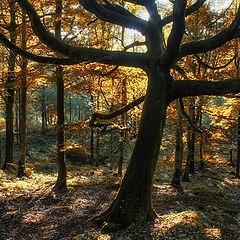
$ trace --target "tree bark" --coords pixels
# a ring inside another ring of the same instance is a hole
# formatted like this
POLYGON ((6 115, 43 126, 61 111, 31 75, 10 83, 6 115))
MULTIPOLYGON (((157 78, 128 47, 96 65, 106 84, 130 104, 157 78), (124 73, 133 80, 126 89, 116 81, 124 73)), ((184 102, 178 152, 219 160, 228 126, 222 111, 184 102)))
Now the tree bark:
POLYGON ((236 172, 235 176, 236 178, 240 178, 240 111, 239 109, 238 118, 238 132, 237 147, 237 155, 236 168, 236 172))
MULTIPOLYGON (((53 189, 53 191, 57 192, 58 193, 65 193, 67 190, 67 186, 66 179, 67 177, 64 152, 64 86, 63 71, 63 67, 61 66, 57 66, 56 69, 57 94, 57 159, 58 175, 56 183, 53 189)), ((63 5, 62 4, 62 0, 56 0, 56 17, 60 17, 59 18, 55 23, 55 34, 60 40, 61 38, 61 17, 63 5)))
POLYGON ((152 219, 156 216, 152 204, 152 181, 158 157, 159 150, 166 118, 166 110, 169 103, 167 96, 169 75, 163 70, 159 72, 154 69, 149 74, 149 83, 141 119, 138 135, 135 146, 127 171, 125 175, 120 189, 116 198, 109 208, 102 214, 96 218, 96 221, 107 221, 127 226, 134 222, 137 223, 143 223, 148 220, 152 219))
MULTIPOLYGON (((190 126, 188 127, 187 136, 187 143, 188 151, 186 163, 184 173, 182 180, 182 181, 189 182, 190 180, 189 175, 190 173, 194 173, 195 169, 194 168, 194 163, 195 145, 195 130, 190 126)), ((195 97, 192 97, 191 100, 189 107, 189 112, 190 118, 191 118, 194 125, 196 124, 195 113, 195 97)))
POLYGON ((191 128, 189 125, 187 132, 187 145, 189 150, 188 151, 187 160, 186 158, 186 163, 183 176, 182 179, 183 182, 190 182, 189 174, 190 166, 191 156, 190 152, 191 144, 191 128))
MULTIPOLYGON (((2 169, 12 169, 13 167, 13 158, 14 144, 13 123, 13 110, 14 104, 15 84, 15 80, 14 73, 16 57, 14 52, 10 50, 9 58, 8 75, 6 85, 6 90, 7 94, 6 101, 6 135, 5 156, 5 160, 2 169)), ((16 20, 15 9, 16 5, 15 0, 10 0, 9 2, 10 12, 10 16, 11 20, 9 26, 10 36, 11 42, 15 44, 16 42, 16 20)))
POLYGON ((20 129, 20 99, 21 95, 20 91, 21 91, 19 87, 16 87, 15 94, 15 132, 14 136, 16 140, 16 145, 18 145, 19 144, 20 132, 19 133, 20 129))
MULTIPOLYGON (((189 168, 189 173, 191 174, 195 173, 195 147, 196 137, 196 133, 195 129, 192 129, 190 136, 190 140, 188 148, 188 153, 190 161, 189 168)), ((195 109, 196 109, 196 97, 192 97, 190 108, 190 117, 191 117, 194 124, 197 125, 195 109)))
POLYGON ((176 101, 178 116, 178 123, 176 131, 176 135, 175 152, 175 172, 172 179, 171 185, 174 186, 178 187, 181 186, 180 178, 182 174, 182 169, 183 151, 183 139, 182 141, 183 135, 183 129, 182 114, 181 112, 179 100, 176 101))
MULTIPOLYGON (((26 123, 27 117, 26 112, 27 92, 27 60, 24 56, 22 59, 22 64, 21 69, 22 71, 21 78, 20 101, 20 112, 19 121, 20 129, 19 127, 20 134, 19 132, 20 138, 20 156, 18 164, 18 171, 17 175, 18 177, 22 177, 26 176, 25 167, 26 160, 27 142, 27 127, 26 123)), ((23 11, 22 23, 23 27, 22 38, 22 48, 26 50, 26 15, 23 11)))
MULTIPOLYGON (((120 139, 119 144, 119 154, 118 171, 118 176, 122 176, 123 169, 124 153, 124 144, 126 137, 126 130, 124 129, 122 130, 120 130, 120 134, 119 134, 120 139)), ((122 80, 121 95, 121 104, 123 107, 127 105, 127 94, 126 79, 124 79, 122 80)), ((122 114, 120 118, 121 118, 121 124, 125 129, 126 121, 126 113, 124 114, 122 114)))
POLYGON ((41 90, 42 90, 41 95, 41 100, 40 98, 41 106, 41 112, 42 132, 44 133, 46 131, 47 127, 47 116, 46 101, 45 90, 45 86, 43 86, 41 90))
MULTIPOLYGON (((200 139, 199 147, 200 163, 200 170, 204 170, 204 159, 203 155, 204 139, 203 134, 201 134, 200 139)), ((201 97, 200 100, 200 106, 198 107, 199 115, 199 126, 201 129, 202 125, 202 108, 204 100, 204 97, 201 97)))

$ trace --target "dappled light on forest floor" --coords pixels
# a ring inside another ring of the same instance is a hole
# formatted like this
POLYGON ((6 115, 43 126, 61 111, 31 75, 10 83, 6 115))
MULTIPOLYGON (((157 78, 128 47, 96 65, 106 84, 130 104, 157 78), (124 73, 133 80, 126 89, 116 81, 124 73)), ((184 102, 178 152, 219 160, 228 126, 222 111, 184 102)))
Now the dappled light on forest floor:
POLYGON ((222 239, 222 237, 221 230, 218 228, 206 228, 204 231, 206 235, 207 238, 208 236, 211 240, 211 238, 214 239, 222 239))
MULTIPOLYGON (((182 228, 182 231, 184 231, 184 227, 196 226, 199 224, 198 219, 198 213, 195 211, 185 211, 183 212, 170 214, 161 216, 155 221, 152 230, 157 239, 157 237, 166 236, 173 232, 177 229, 182 228)), ((180 238, 184 236, 187 238, 188 233, 186 232, 187 233, 182 232, 182 234, 178 237, 180 238)))
POLYGON ((220 164, 213 161, 208 163, 208 170, 191 175, 191 183, 183 183, 184 192, 180 193, 169 185, 171 178, 171 169, 165 165, 163 172, 157 171, 153 187, 153 203, 159 217, 143 226, 131 226, 126 229, 110 234, 102 233, 100 228, 88 221, 93 217, 106 209, 115 197, 121 182, 121 178, 116 176, 105 167, 79 166, 68 166, 68 192, 64 195, 57 195, 51 192, 57 175, 50 173, 44 173, 32 170, 30 178, 17 179, 14 175, 1 172, 0 193, 0 228, 5 239, 18 240, 21 233, 21 239, 31 239, 106 240, 156 240, 160 239, 185 240, 212 240, 224 239, 235 240, 240 233, 240 214, 239 210, 240 190, 240 181, 229 174, 229 166, 223 162, 220 164))

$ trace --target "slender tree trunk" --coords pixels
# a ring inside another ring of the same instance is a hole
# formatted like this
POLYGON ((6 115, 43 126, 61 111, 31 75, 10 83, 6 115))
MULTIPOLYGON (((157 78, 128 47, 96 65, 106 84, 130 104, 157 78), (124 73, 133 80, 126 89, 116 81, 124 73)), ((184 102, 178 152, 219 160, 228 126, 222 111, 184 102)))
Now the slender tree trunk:
MULTIPOLYGON (((100 132, 98 131, 96 131, 96 154, 95 165, 98 166, 100 161, 100 158, 99 160, 100 156, 100 132)), ((99 97, 99 93, 97 96, 97 109, 99 109, 100 102, 99 97)))
POLYGON ((3 161, 2 156, 2 135, 0 131, 0 166, 1 166, 3 161))
POLYGON ((71 124, 72 120, 72 101, 71 94, 69 91, 68 95, 69 107, 69 121, 71 124))
POLYGON ((190 157, 189 155, 190 159, 189 172, 191 174, 195 173, 195 160, 194 162, 195 154, 195 147, 196 137, 196 133, 194 129, 191 134, 190 147, 190 153, 189 151, 190 157))
MULTIPOLYGON (((236 178, 240 178, 240 109, 238 112, 238 125, 237 146, 237 153, 236 170, 236 175, 235 173, 236 178)), ((236 73, 236 77, 239 77, 240 75, 240 60, 239 55, 235 60, 236 73)))
MULTIPOLYGON (((13 158, 14 144, 13 123, 13 114, 15 87, 15 81, 14 72, 16 57, 14 52, 10 50, 9 58, 8 75, 6 85, 6 90, 7 94, 6 101, 6 129, 5 160, 2 169, 12 169, 13 167, 13 158)), ((16 43, 16 22, 15 9, 16 5, 15 0, 11 0, 9 1, 10 13, 10 17, 11 19, 9 27, 10 31, 10 37, 12 44, 16 43)))
MULTIPOLYGON (((120 133, 119 150, 119 154, 118 171, 118 175, 121 176, 122 176, 123 167, 124 155, 124 144, 126 136, 126 130, 121 130, 120 133)), ((126 80, 125 78, 122 82, 121 94, 122 98, 122 106, 126 106, 127 102, 127 93, 126 80)), ((126 121, 126 116, 127 115, 123 114, 121 116, 121 124, 125 129, 126 121)))
MULTIPOLYGON (((200 139, 199 149, 200 161, 200 169, 203 170, 204 168, 204 164, 203 153, 204 139, 203 134, 201 134, 200 139)), ((200 128, 202 125, 202 109, 200 111, 199 124, 200 128)))
MULTIPOLYGON (((67 191, 66 176, 66 168, 64 156, 64 86, 63 71, 63 67, 61 66, 57 66, 56 69, 57 92, 57 159, 58 175, 56 183, 53 190, 58 193, 64 193, 67 191)), ((61 38, 61 24, 62 4, 62 0, 56 0, 56 16, 60 18, 55 22, 55 34, 60 40, 61 38)))
POLYGON ((41 103, 41 111, 42 127, 42 132, 45 132, 47 128, 47 114, 46 105, 46 101, 45 97, 46 99, 45 92, 45 87, 42 88, 41 103))
POLYGON ((181 186, 180 178, 182 174, 182 169, 183 151, 183 139, 182 141, 183 135, 183 130, 182 115, 181 110, 179 104, 180 106, 179 100, 177 100, 178 121, 178 125, 176 131, 176 135, 175 154, 175 172, 172 179, 171 185, 173 186, 177 186, 177 187, 181 186))
POLYGON ((94 162, 94 132, 93 128, 91 128, 90 135, 90 146, 91 160, 92 165, 94 162))
MULTIPOLYGON (((68 95, 69 105, 69 118, 70 126, 71 126, 71 122, 73 121, 72 116, 72 101, 71 94, 70 91, 68 95)), ((69 138, 71 139, 72 134, 71 127, 70 127, 69 132, 69 138)))
POLYGON ((230 163, 233 167, 234 166, 233 157, 233 150, 231 147, 229 150, 229 159, 230 157, 229 161, 230 159, 230 163))
POLYGON ((240 178, 240 111, 239 109, 238 118, 238 132, 237 147, 237 155, 236 170, 236 175, 235 173, 236 178, 240 178))
POLYGON ((149 76, 149 84, 146 96, 137 139, 135 146, 127 171, 125 175, 120 189, 116 198, 108 209, 95 220, 102 222, 104 221, 111 222, 127 226, 134 222, 137 223, 143 223, 148 220, 152 219, 156 216, 152 204, 152 181, 158 157, 159 150, 166 118, 166 110, 169 103, 166 94, 169 91, 168 86, 169 75, 165 74, 164 70, 156 71, 153 66, 149 76))
MULTIPOLYGON (((91 127, 90 134, 90 146, 91 160, 92 165, 94 162, 94 131, 93 127, 91 127)), ((94 99, 92 94, 90 95, 92 104, 94 103, 94 99)))
MULTIPOLYGON (((190 180, 189 175, 190 173, 194 173, 194 163, 195 145, 195 132, 196 131, 192 130, 191 126, 189 126, 187 132, 187 143, 188 151, 186 163, 184 172, 183 176, 182 181, 187 182, 191 181, 190 180)), ((191 118, 193 123, 196 124, 195 119, 195 97, 192 97, 191 100, 189 107, 189 114, 191 118)))
POLYGON ((20 91, 21 91, 19 87, 16 88, 15 99, 15 131, 16 143, 17 145, 19 144, 20 132, 19 134, 20 128, 20 101, 21 101, 20 99, 21 95, 20 91))
POLYGON ((124 131, 123 129, 120 133, 119 148, 119 154, 118 169, 118 176, 122 176, 123 167, 124 153, 124 140, 125 136, 124 131))
MULTIPOLYGON (((23 57, 22 61, 21 71, 22 69, 21 79, 21 83, 20 96, 19 101, 20 99, 20 114, 19 118, 20 128, 19 127, 20 135, 20 156, 18 164, 18 172, 17 177, 22 177, 26 176, 25 167, 26 160, 27 142, 27 127, 26 122, 27 118, 26 113, 27 90, 27 59, 23 57)), ((26 50, 26 15, 23 11, 22 23, 23 27, 22 38, 22 48, 26 50)))
MULTIPOLYGON (((190 168, 190 164, 191 156, 189 151, 188 149, 188 151, 188 153, 185 167, 184 172, 182 179, 183 182, 190 182, 189 173, 190 168)), ((189 125, 187 132, 187 144, 189 150, 190 148, 192 147, 190 147, 191 143, 191 129, 189 125)))
MULTIPOLYGON (((195 129, 192 129, 191 133, 190 142, 189 149, 188 147, 188 152, 190 160, 189 169, 189 173, 191 174, 195 173, 195 147, 196 137, 196 133, 195 129)), ((190 109, 190 115, 194 124, 197 125, 197 118, 195 112, 196 97, 192 97, 192 99, 190 109)))
POLYGON ((95 166, 98 166, 100 161, 100 133, 98 132, 96 132, 96 153, 95 166))

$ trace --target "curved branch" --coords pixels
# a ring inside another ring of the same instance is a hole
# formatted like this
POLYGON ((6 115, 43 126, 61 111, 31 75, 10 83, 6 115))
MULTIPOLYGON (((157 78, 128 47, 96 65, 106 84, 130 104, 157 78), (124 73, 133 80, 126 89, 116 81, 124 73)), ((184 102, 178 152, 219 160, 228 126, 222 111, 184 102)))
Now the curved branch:
POLYGON ((239 93, 240 91, 240 78, 232 78, 234 79, 221 80, 217 81, 197 80, 178 80, 174 81, 174 92, 172 97, 172 101, 178 98, 189 96, 210 95, 223 95, 231 93, 239 93))
POLYGON ((167 65, 171 65, 171 63, 175 60, 178 55, 180 46, 185 29, 185 20, 184 13, 186 6, 187 1, 185 0, 177 0, 174 2, 173 19, 173 26, 167 42, 167 47, 164 58, 165 58, 165 62, 167 65))
MULTIPOLYGON (((195 12, 200 9, 200 7, 207 1, 205 0, 197 0, 194 4, 187 8, 185 12, 185 17, 195 12)), ((161 22, 162 26, 163 26, 173 21, 173 15, 169 15, 171 16, 168 16, 162 19, 161 22)))
POLYGON ((182 77, 187 79, 187 75, 185 70, 180 66, 178 65, 174 65, 172 68, 178 72, 182 77))
POLYGON ((39 56, 22 49, 18 47, 11 42, 1 33, 0 34, 0 42, 2 42, 4 46, 12 50, 16 55, 18 54, 23 56, 34 61, 42 63, 54 64, 69 65, 76 64, 80 62, 75 59, 61 58, 39 56))
POLYGON ((97 62, 106 64, 139 67, 141 68, 145 66, 145 62, 147 58, 146 54, 138 53, 134 53, 117 51, 113 51, 103 50, 91 48, 78 47, 67 44, 62 41, 58 39, 46 29, 46 28, 42 23, 37 13, 30 3, 26 0, 16 0, 28 15, 31 21, 33 30, 40 40, 50 48, 54 51, 58 52, 68 57, 72 61, 77 63, 82 62, 97 62))
POLYGON ((199 133, 204 134, 204 135, 207 141, 206 135, 204 133, 204 131, 203 131, 199 128, 197 126, 194 122, 192 118, 189 116, 185 110, 183 100, 182 98, 179 98, 179 100, 181 111, 183 115, 188 121, 190 125, 193 130, 199 133))
POLYGON ((143 34, 146 32, 147 22, 137 17, 126 9, 122 7, 119 5, 105 1, 104 0, 105 4, 100 4, 95 0, 78 0, 79 3, 88 11, 96 15, 99 19, 128 28, 135 29, 143 33, 143 34))
POLYGON ((186 43, 181 46, 180 53, 178 59, 180 59, 188 55, 202 53, 213 50, 221 46, 231 40, 234 39, 235 35, 239 28, 240 24, 240 7, 236 16, 234 20, 230 26, 226 29, 217 34, 209 39, 191 42, 190 43, 186 43))
POLYGON ((142 96, 129 104, 118 110, 114 112, 109 114, 97 113, 98 112, 93 113, 91 118, 90 125, 92 127, 94 127, 94 124, 97 119, 103 119, 108 120, 106 119, 111 119, 124 113, 143 102, 145 100, 145 96, 142 96))
POLYGON ((204 67, 209 69, 216 70, 222 69, 226 67, 230 64, 236 59, 237 55, 237 53, 235 53, 234 57, 231 59, 225 64, 221 66, 211 66, 203 61, 197 54, 194 54, 194 55, 199 63, 204 66, 204 67))

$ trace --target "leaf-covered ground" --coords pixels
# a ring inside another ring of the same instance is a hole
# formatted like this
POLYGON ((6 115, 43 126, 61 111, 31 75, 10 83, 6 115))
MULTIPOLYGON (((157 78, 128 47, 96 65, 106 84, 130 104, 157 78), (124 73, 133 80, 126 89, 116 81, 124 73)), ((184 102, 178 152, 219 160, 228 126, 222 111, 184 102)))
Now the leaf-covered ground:
POLYGON ((174 190, 168 183, 171 177, 170 172, 159 173, 154 184, 154 206, 159 216, 154 222, 150 222, 144 226, 133 226, 119 232, 108 234, 102 233, 100 228, 89 221, 93 216, 101 211, 109 204, 116 194, 119 181, 103 168, 79 167, 69 167, 68 182, 69 192, 62 196, 56 196, 50 192, 56 177, 53 173, 44 173, 38 172, 32 173, 30 178, 18 179, 12 174, 7 174, 1 171, 0 194, 0 239, 79 239, 83 240, 98 239, 119 239, 123 240, 144 239, 190 239, 194 240, 215 239, 238 240, 240 236, 240 180, 235 179, 230 173, 232 169, 224 162, 213 161, 208 163, 208 167, 205 172, 199 172, 191 177, 192 183, 184 183, 184 193, 180 193, 174 190))
POLYGON ((161 159, 155 177, 153 199, 155 208, 159 216, 156 220, 143 226, 131 226, 126 229, 113 233, 102 233, 100 227, 93 224, 89 220, 108 206, 116 195, 120 180, 104 167, 78 166, 68 166, 68 193, 62 196, 57 196, 50 192, 56 179, 54 163, 51 153, 47 158, 44 154, 39 157, 32 152, 28 167, 30 174, 29 178, 17 179, 14 173, 6 173, 0 170, 0 239, 7 240, 61 239, 86 240, 143 240, 148 239, 201 240, 207 239, 216 240, 220 239, 227 240, 240 240, 240 180, 235 178, 232 173, 233 169, 226 160, 222 159, 218 156, 210 156, 206 163, 205 171, 198 171, 191 177, 192 183, 183 183, 184 192, 180 193, 170 186, 173 164, 166 159, 161 159))

